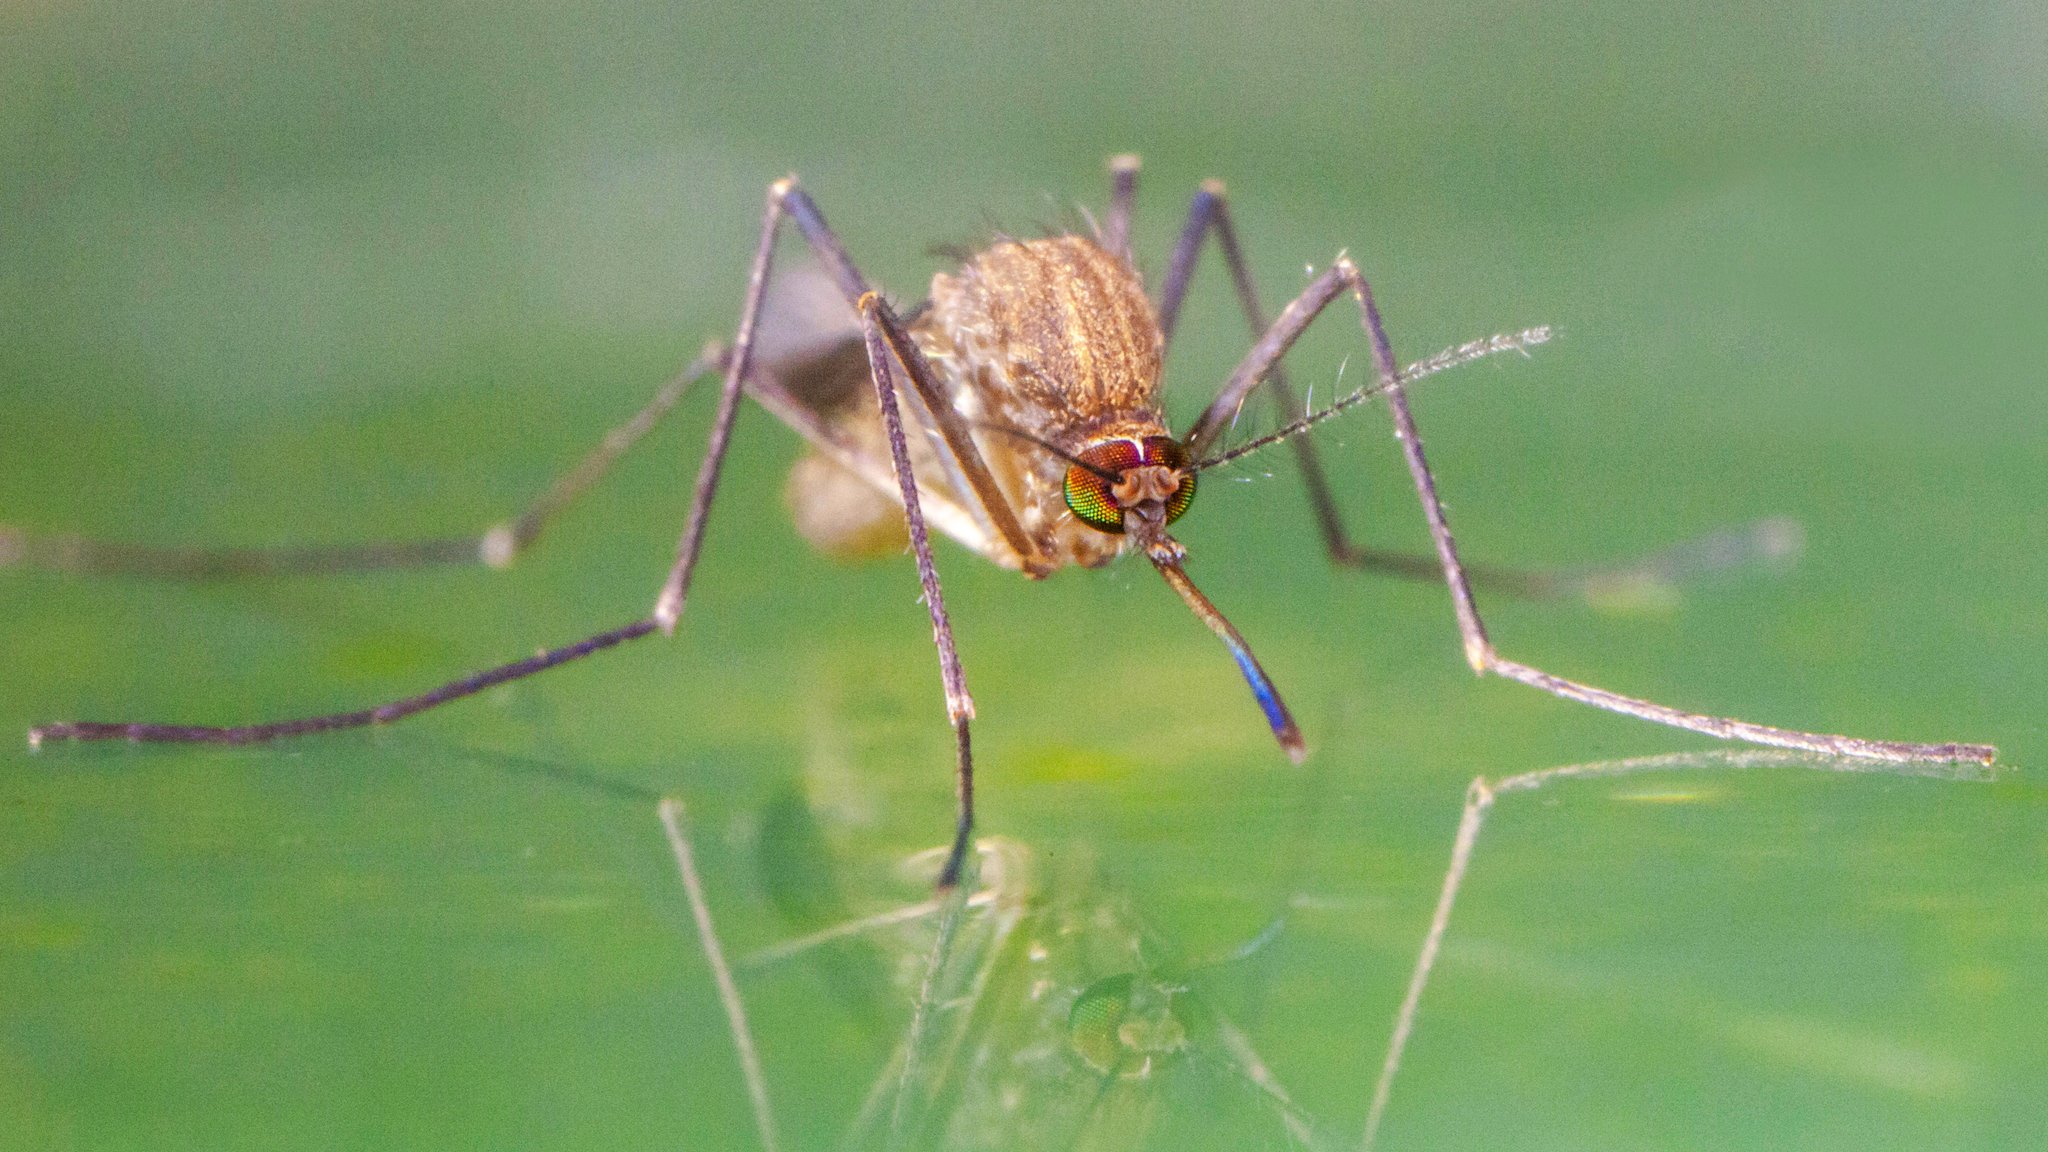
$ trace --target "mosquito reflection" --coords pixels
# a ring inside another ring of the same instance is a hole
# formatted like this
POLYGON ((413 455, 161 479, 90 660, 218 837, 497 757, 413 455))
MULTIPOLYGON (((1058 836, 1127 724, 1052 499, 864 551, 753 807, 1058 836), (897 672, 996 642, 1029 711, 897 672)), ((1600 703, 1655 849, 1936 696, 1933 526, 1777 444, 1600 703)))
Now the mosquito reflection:
POLYGON ((969 882, 933 897, 931 883, 946 859, 943 847, 915 855, 896 870, 905 900, 728 956, 694 869, 687 824, 672 800, 661 810, 755 1109, 758 1139, 766 1149, 778 1146, 770 1087, 761 1066, 775 1061, 752 1037, 742 995, 791 964, 830 966, 850 955, 880 954, 893 983, 894 1029, 874 1067, 861 1072, 869 1085, 842 1128, 837 1146, 849 1149, 989 1147, 1084 1149, 1182 1147, 1191 1139, 1316 1148, 1337 1147, 1324 1125, 1296 1103, 1241 1026, 1204 991, 1208 972, 1263 961, 1282 930, 1278 921, 1213 957, 1187 957, 1146 922, 1128 898, 1110 891, 1071 861, 1054 862, 1013 838, 978 839, 969 882))

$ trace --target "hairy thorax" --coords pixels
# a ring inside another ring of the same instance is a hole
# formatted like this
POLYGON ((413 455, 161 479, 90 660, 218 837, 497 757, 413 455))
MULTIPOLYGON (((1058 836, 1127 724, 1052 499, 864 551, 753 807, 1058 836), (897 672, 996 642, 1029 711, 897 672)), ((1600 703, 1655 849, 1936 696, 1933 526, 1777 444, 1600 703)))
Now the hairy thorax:
POLYGON ((963 415, 976 430, 981 450, 1027 532, 1055 564, 1100 565, 1117 555, 1125 539, 1077 523, 1065 505, 1061 486, 1071 457, 1099 440, 1167 435, 1159 405, 1163 336, 1136 270, 1088 237, 1072 236, 1002 242, 978 254, 955 273, 935 276, 929 306, 913 331, 963 415))

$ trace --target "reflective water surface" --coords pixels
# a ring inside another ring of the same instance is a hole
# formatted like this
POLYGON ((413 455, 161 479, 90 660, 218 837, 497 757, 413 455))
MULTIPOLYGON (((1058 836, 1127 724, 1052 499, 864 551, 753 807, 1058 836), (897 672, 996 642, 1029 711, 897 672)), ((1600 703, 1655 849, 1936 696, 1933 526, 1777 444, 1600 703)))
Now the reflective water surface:
MULTIPOLYGON (((1625 585, 1596 605, 1480 597, 1502 653, 1607 688, 1768 723, 1900 739, 1996 742, 2007 764, 1994 782, 1686 762, 1503 793, 1486 813, 1378 1121, 1375 1148, 2028 1149, 2048 1146, 2048 807, 2037 775, 2048 740, 2047 399, 2033 337, 2048 301, 2048 135, 2037 5, 1481 6, 1194 8, 1083 5, 788 8, 139 4, 35 0, 0 12, 0 525, 148 544, 334 543, 476 532, 534 497, 735 317, 766 183, 795 168, 865 269, 907 306, 959 245, 1100 208, 1109 153, 1145 155, 1134 242, 1155 280, 1198 180, 1223 178, 1269 309, 1345 250, 1368 272, 1403 361, 1494 332, 1551 325, 1550 343, 1431 379, 1414 402, 1458 539, 1474 561, 1575 569, 1778 516, 1804 533, 1797 565, 1687 586, 1625 585)), ((757 1115, 656 803, 675 799, 751 1031, 780 1147, 1360 1147, 1474 780, 1710 750, 1710 743, 1469 675, 1442 588, 1332 570, 1284 454, 1215 473, 1179 523, 1190 574, 1243 631, 1299 719, 1311 755, 1289 766, 1224 652, 1142 565, 1027 582, 946 546, 937 555, 978 711, 984 886, 936 911, 921 863, 951 827, 951 750, 924 612, 907 562, 834 565, 801 545, 782 502, 795 437, 747 410, 679 632, 384 730, 257 749, 25 748, 30 723, 91 717, 227 723, 365 705, 643 613, 672 554, 711 406, 697 394, 512 568, 193 584, 0 568, 0 1149, 750 1148, 757 1115)), ((1316 433, 1346 517, 1374 544, 1428 545, 1384 412, 1365 409, 1316 433)), ((1211 254, 1167 362, 1169 418, 1185 428, 1250 341, 1211 254)), ((1354 324, 1334 324, 1289 355, 1296 388, 1327 400, 1368 362, 1354 324)))

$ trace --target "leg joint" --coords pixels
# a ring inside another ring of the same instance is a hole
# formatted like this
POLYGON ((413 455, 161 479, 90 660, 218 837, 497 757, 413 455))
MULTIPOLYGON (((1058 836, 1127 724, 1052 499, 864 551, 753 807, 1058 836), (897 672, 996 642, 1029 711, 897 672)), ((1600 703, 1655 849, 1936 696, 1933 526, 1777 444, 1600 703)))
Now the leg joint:
POLYGON ((956 729, 975 717, 975 707, 971 695, 964 691, 956 693, 948 693, 947 707, 949 721, 956 729))
POLYGON ((1466 659, 1476 675, 1482 676, 1492 669, 1498 657, 1490 643, 1484 636, 1468 635, 1464 644, 1466 659))

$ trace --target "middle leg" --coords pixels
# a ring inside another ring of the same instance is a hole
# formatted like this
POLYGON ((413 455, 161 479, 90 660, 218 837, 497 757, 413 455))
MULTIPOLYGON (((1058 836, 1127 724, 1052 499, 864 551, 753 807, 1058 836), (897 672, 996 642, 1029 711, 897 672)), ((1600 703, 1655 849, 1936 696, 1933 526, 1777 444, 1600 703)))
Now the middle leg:
MULTIPOLYGON (((950 403, 943 403, 925 362, 880 294, 870 288, 808 194, 790 176, 771 185, 759 247, 713 435, 713 446, 700 473, 691 518, 679 543, 677 559, 652 614, 663 629, 672 628, 682 606, 704 530, 704 513, 708 511, 741 381, 748 373, 752 347, 780 221, 792 222, 860 318, 866 354, 937 650, 949 721, 955 737, 957 816, 955 834, 938 884, 951 889, 960 879, 973 826, 973 772, 970 722, 975 712, 943 599, 897 396, 899 370, 910 378, 917 395, 931 397, 926 406, 953 414, 950 403)), ((963 447, 951 444, 953 429, 941 421, 938 429, 959 454, 961 464, 987 472, 970 440, 963 447)))
POLYGON ((258 546, 155 546, 106 541, 73 534, 44 536, 0 523, 0 569, 13 565, 83 575, 120 575, 183 580, 344 574, 448 564, 480 563, 493 568, 506 568, 534 543, 549 523, 599 481, 671 411, 693 383, 723 366, 725 351, 714 341, 693 361, 668 380, 634 416, 617 427, 515 517, 494 524, 479 535, 375 541, 354 544, 258 546))

